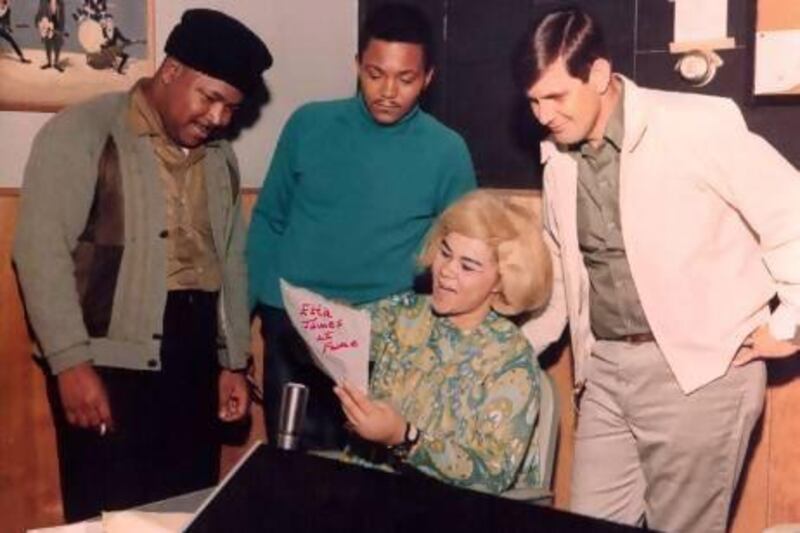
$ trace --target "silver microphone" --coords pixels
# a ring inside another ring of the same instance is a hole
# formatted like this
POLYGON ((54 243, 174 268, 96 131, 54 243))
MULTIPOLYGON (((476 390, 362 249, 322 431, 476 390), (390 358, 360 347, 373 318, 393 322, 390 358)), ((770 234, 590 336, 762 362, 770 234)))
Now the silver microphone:
POLYGON ((283 388, 280 409, 279 424, 276 445, 278 449, 289 450, 295 450, 299 447, 304 420, 308 395, 308 389, 305 385, 297 383, 290 382, 285 384, 283 388))

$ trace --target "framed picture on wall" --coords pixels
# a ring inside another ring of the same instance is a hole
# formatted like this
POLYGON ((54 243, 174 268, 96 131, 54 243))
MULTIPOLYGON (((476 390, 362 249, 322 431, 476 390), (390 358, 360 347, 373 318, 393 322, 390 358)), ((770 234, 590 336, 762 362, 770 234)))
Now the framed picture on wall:
POLYGON ((126 90, 140 77, 152 75, 155 69, 154 24, 154 0, 0 0, 0 110, 45 111, 52 112, 104 92, 126 90))
POLYGON ((752 49, 753 57, 752 95, 755 103, 775 103, 800 102, 800 2, 781 0, 756 0, 755 29, 752 49))

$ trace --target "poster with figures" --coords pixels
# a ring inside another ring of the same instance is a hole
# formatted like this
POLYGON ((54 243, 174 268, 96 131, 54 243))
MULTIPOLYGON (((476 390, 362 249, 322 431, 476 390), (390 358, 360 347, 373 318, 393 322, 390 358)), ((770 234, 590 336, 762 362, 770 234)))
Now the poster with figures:
POLYGON ((347 305, 331 301, 318 294, 303 288, 296 287, 281 279, 280 285, 286 311, 295 328, 306 343, 317 366, 338 383, 345 381, 366 392, 368 385, 368 372, 371 324, 371 317, 367 311, 355 309, 347 305))
POLYGON ((54 111, 104 92, 126 90, 140 77, 152 75, 155 68, 153 0, 0 0, 0 110, 54 111))

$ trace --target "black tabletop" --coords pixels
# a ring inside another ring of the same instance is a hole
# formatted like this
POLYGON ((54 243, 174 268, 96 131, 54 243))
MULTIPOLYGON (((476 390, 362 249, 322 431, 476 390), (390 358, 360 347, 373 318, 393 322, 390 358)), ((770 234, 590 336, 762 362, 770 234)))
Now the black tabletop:
POLYGON ((417 533, 431 531, 474 531, 611 532, 634 531, 632 528, 551 509, 452 487, 428 477, 396 475, 299 453, 274 450, 262 445, 255 450, 209 504, 203 508, 186 532, 308 531, 389 532, 417 533))

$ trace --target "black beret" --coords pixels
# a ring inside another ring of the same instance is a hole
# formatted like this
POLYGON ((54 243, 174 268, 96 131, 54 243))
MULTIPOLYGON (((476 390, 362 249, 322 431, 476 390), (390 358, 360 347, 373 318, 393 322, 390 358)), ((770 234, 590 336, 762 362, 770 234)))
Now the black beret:
POLYGON ((272 57, 265 43, 254 33, 239 21, 221 12, 208 9, 192 9, 184 12, 178 25, 173 28, 166 42, 164 50, 167 55, 173 57, 182 63, 209 76, 226 82, 240 90, 246 95, 252 93, 260 81, 262 72, 272 65, 272 57))

